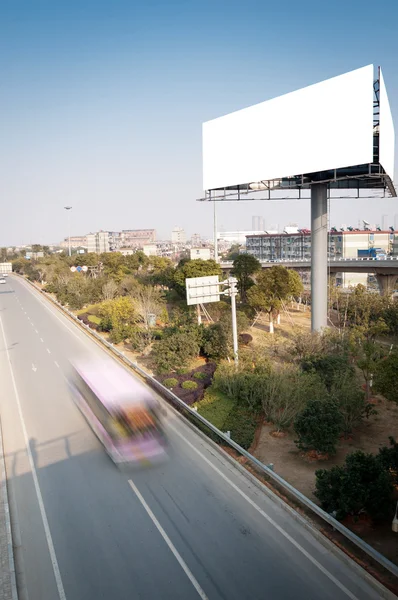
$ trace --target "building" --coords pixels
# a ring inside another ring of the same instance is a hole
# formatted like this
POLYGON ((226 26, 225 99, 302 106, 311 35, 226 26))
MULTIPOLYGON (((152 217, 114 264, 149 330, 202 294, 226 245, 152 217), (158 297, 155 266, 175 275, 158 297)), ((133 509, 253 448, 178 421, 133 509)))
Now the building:
POLYGON ((111 251, 110 250, 109 239, 109 233, 104 231, 99 231, 101 232, 91 233, 86 236, 87 242, 87 251, 90 253, 95 253, 99 254, 111 251))
POLYGON ((202 243, 201 236, 200 234, 192 234, 191 239, 191 244, 192 248, 196 248, 201 247, 202 243))
MULTIPOLYGON (((71 236, 70 239, 70 243, 72 248, 85 247, 87 246, 87 236, 85 235, 83 236, 71 236)), ((62 248, 68 248, 69 246, 69 237, 67 237, 58 245, 62 248)))
POLYGON ((264 231, 229 231, 225 232, 217 232, 217 240, 223 244, 241 244, 245 245, 247 236, 253 236, 260 235, 264 234, 264 231))
POLYGON ((140 229, 138 230, 124 230, 120 233, 120 237, 119 248, 142 248, 144 245, 152 243, 156 241, 156 230, 152 229, 140 229))
POLYGON ((210 248, 193 248, 191 249, 190 250, 190 259, 193 260, 197 259, 208 260, 211 258, 211 252, 210 248))
POLYGON ((150 256, 157 256, 158 254, 158 249, 156 244, 145 244, 142 249, 144 254, 149 257, 150 256))
MULTIPOLYGON (((251 234, 246 237, 246 251, 261 260, 269 261, 303 259, 311 259, 311 232, 306 229, 299 229, 291 227, 286 227, 283 233, 268 232, 261 234, 251 234)), ((350 228, 342 231, 333 228, 329 233, 329 249, 328 253, 330 259, 349 258, 357 258, 359 250, 366 250, 372 248, 381 248, 387 255, 394 251, 394 235, 392 231, 372 230, 362 230, 350 228)), ((367 285, 369 275, 360 273, 336 273, 336 282, 338 286, 347 287, 359 284, 367 285)), ((398 252, 398 238, 396 246, 398 252)))
POLYGON ((186 233, 184 229, 180 227, 175 227, 172 231, 171 236, 171 240, 173 244, 185 244, 186 242, 186 233))
POLYGON ((121 246, 121 233, 119 232, 108 232, 109 246, 110 251, 119 251, 121 246))

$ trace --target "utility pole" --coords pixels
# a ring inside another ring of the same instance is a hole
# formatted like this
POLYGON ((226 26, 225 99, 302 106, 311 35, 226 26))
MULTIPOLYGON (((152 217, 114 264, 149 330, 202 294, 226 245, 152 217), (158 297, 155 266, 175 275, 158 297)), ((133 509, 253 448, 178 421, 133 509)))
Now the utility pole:
POLYGON ((235 366, 238 366, 238 340, 237 327, 236 304, 236 296, 238 292, 237 287, 238 279, 231 277, 227 280, 229 287, 228 291, 231 298, 232 325, 233 343, 233 349, 235 366))
POLYGON ((213 216, 214 236, 214 258, 215 262, 218 262, 218 248, 217 229, 217 224, 216 207, 216 203, 217 202, 213 201, 213 216))
POLYGON ((66 206, 63 208, 67 211, 68 217, 68 244, 69 256, 71 256, 71 245, 70 226, 70 211, 72 208, 72 206, 66 206))

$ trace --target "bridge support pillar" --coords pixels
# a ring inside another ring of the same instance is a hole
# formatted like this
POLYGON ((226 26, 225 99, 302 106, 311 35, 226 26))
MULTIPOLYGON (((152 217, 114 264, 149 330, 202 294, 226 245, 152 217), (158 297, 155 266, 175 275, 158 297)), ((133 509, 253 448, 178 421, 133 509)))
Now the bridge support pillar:
POLYGON ((311 328, 313 332, 322 330, 327 327, 328 295, 328 241, 327 218, 327 184, 313 184, 311 187, 311 328))
POLYGON ((376 276, 381 296, 391 296, 396 288, 398 277, 398 275, 392 274, 381 274, 376 272, 376 276))

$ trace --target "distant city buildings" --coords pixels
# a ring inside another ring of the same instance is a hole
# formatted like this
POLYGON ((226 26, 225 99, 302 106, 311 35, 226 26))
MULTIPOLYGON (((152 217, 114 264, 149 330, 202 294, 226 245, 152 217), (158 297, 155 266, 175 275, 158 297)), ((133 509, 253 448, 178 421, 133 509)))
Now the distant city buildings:
MULTIPOLYGON (((84 236, 80 235, 81 236, 71 236, 70 239, 70 243, 72 248, 83 247, 87 247, 87 237, 85 234, 84 236)), ((69 238, 64 238, 64 240, 59 244, 61 248, 68 248, 69 246, 69 238)))
POLYGON ((252 216, 252 230, 255 231, 263 231, 265 230, 265 226, 264 219, 262 216, 252 216))
POLYGON ((171 235, 171 242, 174 244, 185 244, 186 242, 186 233, 184 229, 180 227, 176 227, 172 230, 171 235))
POLYGON ((192 248, 199 247, 202 245, 201 235, 196 233, 191 235, 191 244, 192 248))
POLYGON ((212 254, 210 248, 206 248, 202 247, 204 248, 191 248, 190 251, 190 259, 193 260, 197 259, 208 260, 210 259, 212 254))
POLYGON ((156 241, 156 229, 139 229, 137 230, 122 230, 120 234, 120 247, 127 248, 142 248, 144 245, 152 243, 156 241))
MULTIPOLYGON (((307 259, 311 259, 311 230, 286 227, 283 233, 267 232, 260 234, 249 234, 246 239, 246 251, 261 260, 269 261, 307 259)), ((360 230, 349 227, 339 231, 334 227, 329 233, 329 248, 328 253, 330 259, 349 258, 357 258, 359 250, 367 250, 373 248, 379 248, 387 254, 393 252, 395 244, 398 252, 398 239, 396 243, 393 231, 371 230, 360 230)), ((360 284, 367 285, 368 275, 360 273, 336 273, 336 284, 343 287, 360 284)))
POLYGON ((87 242, 87 251, 90 253, 95 253, 99 254, 111 251, 110 250, 109 239, 109 233, 104 231, 99 231, 101 232, 91 233, 86 236, 87 242))
POLYGON ((251 231, 235 231, 217 232, 217 238, 219 242, 232 245, 233 244, 240 244, 245 245, 247 236, 254 235, 260 235, 264 233, 264 231, 257 231, 253 230, 251 231))

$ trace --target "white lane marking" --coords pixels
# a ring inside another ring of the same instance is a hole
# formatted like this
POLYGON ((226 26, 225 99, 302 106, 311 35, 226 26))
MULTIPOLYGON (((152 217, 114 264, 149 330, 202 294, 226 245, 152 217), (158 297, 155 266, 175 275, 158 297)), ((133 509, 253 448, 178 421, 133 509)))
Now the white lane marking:
POLYGON ((43 344, 44 341, 43 338, 40 338, 40 340, 43 344))
POLYGON ((54 365, 55 364, 57 368, 60 368, 58 363, 56 362, 58 361, 54 361, 54 365))
POLYGON ((32 369, 35 373, 37 371, 37 367, 33 364, 35 363, 32 363, 32 369))
POLYGON ((48 354, 51 354, 51 352, 48 348, 46 349, 48 354))
POLYGON ((162 527, 150 508, 141 494, 131 479, 128 482, 134 492, 149 516, 178 562, 189 579, 202 600, 209 600, 197 581, 181 556, 162 527))
POLYGON ((337 579, 293 538, 280 526, 247 495, 236 485, 203 454, 180 433, 172 424, 167 425, 197 454, 226 482, 257 511, 282 535, 307 558, 329 579, 352 600, 358 600, 358 598, 337 579))
POLYGON ((37 329, 35 327, 35 332, 38 334, 39 333, 37 329))
POLYGON ((52 565, 58 593, 60 600, 66 600, 66 597, 63 585, 58 563, 52 538, 46 513, 37 474, 29 442, 29 437, 27 431, 15 378, 9 354, 7 342, 2 320, 0 316, 0 325, 5 346, 7 359, 9 367, 13 388, 21 424, 30 465, 34 484, 39 506, 52 565))

